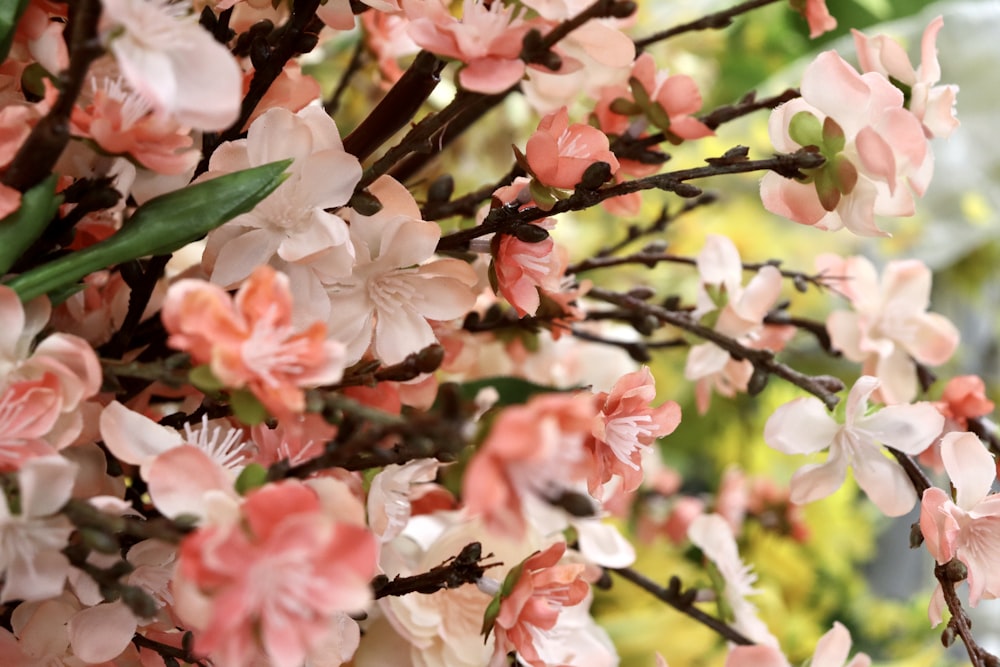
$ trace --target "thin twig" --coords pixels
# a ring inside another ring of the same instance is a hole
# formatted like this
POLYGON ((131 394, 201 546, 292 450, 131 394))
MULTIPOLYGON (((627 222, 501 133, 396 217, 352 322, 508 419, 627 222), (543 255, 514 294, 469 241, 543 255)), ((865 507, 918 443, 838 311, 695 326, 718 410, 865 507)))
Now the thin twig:
POLYGON ((339 108, 341 98, 343 94, 347 89, 353 76, 358 72, 363 62, 363 58, 365 50, 364 39, 359 36, 354 48, 350 59, 346 67, 342 73, 335 89, 328 100, 324 104, 324 109, 329 116, 334 116, 339 108))
POLYGON ((694 21, 676 26, 635 41, 637 52, 650 45, 687 32, 707 30, 721 30, 731 25, 733 18, 739 15, 778 1, 779 0, 749 0, 731 8, 704 16, 694 21))

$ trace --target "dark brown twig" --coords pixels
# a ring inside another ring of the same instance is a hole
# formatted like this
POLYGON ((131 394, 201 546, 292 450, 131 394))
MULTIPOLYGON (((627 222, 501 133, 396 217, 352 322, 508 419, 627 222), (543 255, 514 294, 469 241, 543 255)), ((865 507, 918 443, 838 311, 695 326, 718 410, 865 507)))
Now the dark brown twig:
POLYGON ((676 26, 635 41, 637 52, 650 45, 687 32, 706 30, 721 30, 732 24, 732 19, 739 15, 778 1, 779 0, 748 0, 728 9, 706 15, 694 21, 676 26))
MULTIPOLYGON (((391 596, 404 596, 412 593, 431 594, 444 589, 451 589, 476 582, 483 577, 486 570, 501 563, 483 563, 482 547, 480 543, 474 542, 465 546, 460 553, 426 572, 410 576, 397 576, 390 580, 386 575, 380 575, 371 582, 375 599, 391 596)), ((492 553, 484 557, 491 558, 492 553)))

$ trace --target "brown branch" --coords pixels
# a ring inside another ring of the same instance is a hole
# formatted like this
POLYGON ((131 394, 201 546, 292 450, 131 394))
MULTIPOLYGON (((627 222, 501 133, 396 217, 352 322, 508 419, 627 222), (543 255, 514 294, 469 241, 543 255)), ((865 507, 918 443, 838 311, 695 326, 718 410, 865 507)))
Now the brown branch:
POLYGON ((422 211, 422 219, 435 221, 458 215, 465 217, 472 217, 481 203, 490 199, 495 191, 500 188, 509 185, 517 178, 526 174, 520 166, 515 164, 504 176, 494 183, 485 185, 458 198, 449 201, 437 203, 428 203, 422 211))
POLYGON ((635 41, 637 52, 650 45, 687 32, 707 30, 721 30, 732 24, 732 19, 739 15, 778 1, 779 0, 748 0, 731 8, 710 14, 691 22, 679 25, 635 41))
POLYGON ((737 341, 714 330, 693 321, 687 313, 675 312, 659 306, 647 303, 634 297, 594 286, 588 293, 587 297, 603 301, 654 317, 660 321, 686 331, 717 345, 728 352, 735 358, 750 361, 756 372, 779 377, 801 388, 820 399, 831 410, 840 400, 836 393, 844 389, 843 382, 832 376, 809 376, 775 360, 774 353, 768 350, 748 348, 737 341))
POLYGON ((621 568, 608 570, 639 587, 673 608, 713 630, 727 640, 739 645, 753 645, 755 642, 719 619, 708 614, 694 606, 695 590, 681 591, 681 581, 675 576, 671 578, 669 586, 665 588, 657 584, 647 577, 630 568, 621 568))
POLYGON ((60 93, 48 113, 35 126, 2 176, 2 184, 25 193, 48 177, 70 139, 69 124, 71 114, 84 82, 91 63, 103 53, 97 34, 97 27, 101 12, 101 3, 97 0, 80 0, 69 5, 69 67, 59 75, 60 93))
POLYGON ((791 154, 777 154, 770 158, 755 160, 745 159, 745 148, 737 147, 721 157, 707 159, 708 166, 663 173, 623 182, 615 185, 593 190, 578 189, 567 198, 556 202, 550 210, 533 207, 520 209, 510 205, 493 209, 481 225, 449 234, 442 237, 437 246, 438 251, 466 250, 471 240, 493 233, 511 233, 519 226, 561 213, 589 208, 613 197, 651 189, 673 192, 683 197, 696 197, 702 194, 701 190, 685 181, 723 175, 759 171, 773 171, 790 179, 802 175, 800 169, 810 169, 820 166, 825 161, 822 155, 804 149, 791 154))
POLYGON ((397 576, 390 580, 386 575, 379 575, 371 583, 375 599, 391 596, 403 596, 412 593, 431 594, 440 590, 457 588, 470 583, 475 583, 483 577, 486 570, 502 563, 482 563, 482 559, 492 557, 492 553, 483 557, 481 544, 476 541, 465 546, 460 553, 426 572, 410 576, 397 576))
POLYGON ((343 94, 348 88, 351 78, 359 71, 364 59, 365 47, 363 36, 359 36, 352 53, 350 60, 341 75, 337 85, 329 98, 324 104, 324 109, 332 118, 339 108, 341 98, 343 94))

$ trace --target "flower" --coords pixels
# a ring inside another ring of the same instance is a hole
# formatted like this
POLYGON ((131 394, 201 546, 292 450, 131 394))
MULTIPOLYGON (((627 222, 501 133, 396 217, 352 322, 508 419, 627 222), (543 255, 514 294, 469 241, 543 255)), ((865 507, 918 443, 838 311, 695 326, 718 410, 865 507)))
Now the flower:
POLYGON ((224 130, 238 119, 241 103, 241 69, 226 46, 216 41, 210 33, 198 24, 197 15, 189 14, 189 5, 168 0, 102 0, 103 10, 100 27, 100 38, 117 60, 122 73, 131 86, 156 112, 172 116, 179 124, 206 131, 224 130))
POLYGON ((973 375, 954 376, 946 385, 940 401, 935 404, 946 420, 958 426, 960 430, 966 428, 969 418, 982 417, 992 412, 995 406, 993 402, 986 397, 984 381, 979 376, 973 375))
POLYGON ((792 9, 800 13, 806 18, 810 31, 810 38, 815 38, 829 31, 834 30, 837 26, 837 21, 830 15, 826 4, 826 0, 791 0, 792 9))
POLYGON ((805 180, 788 179, 773 172, 766 173, 761 182, 761 199, 767 210, 802 224, 830 231, 846 227, 855 234, 866 236, 886 236, 874 221, 874 215, 909 216, 914 213, 914 195, 922 196, 932 176, 933 159, 920 121, 903 106, 903 94, 883 76, 873 72, 860 75, 833 50, 821 54, 806 68, 801 85, 802 97, 783 104, 774 110, 769 121, 769 133, 776 150, 792 153, 810 145, 826 158, 824 165, 806 172, 805 180))
POLYGON ((936 38, 944 23, 943 18, 939 16, 932 20, 925 30, 921 42, 921 64, 915 70, 900 44, 884 35, 869 38, 859 31, 852 29, 861 69, 865 72, 877 72, 907 87, 909 109, 922 123, 927 138, 939 137, 946 138, 959 126, 954 109, 959 88, 955 85, 935 85, 940 79, 941 72, 937 57, 936 38))
MULTIPOLYGON (((955 501, 951 500, 947 492, 937 487, 928 488, 924 493, 921 504, 920 527, 928 550, 938 563, 943 565, 955 558, 965 564, 968 574, 970 606, 976 606, 981 599, 1000 597, 1000 574, 994 564, 1000 556, 1000 494, 990 494, 991 488, 996 476, 996 467, 993 457, 975 434, 964 432, 952 432, 943 436, 941 444, 941 459, 955 489, 955 501)), ((940 609, 936 610, 932 601, 932 623, 940 622, 940 609)))
POLYGON ((39 601, 58 596, 62 592, 71 568, 69 561, 62 551, 68 544, 68 539, 74 528, 66 517, 56 514, 70 498, 76 476, 77 466, 58 455, 34 458, 25 462, 17 473, 19 513, 13 513, 6 493, 0 491, 0 576, 3 580, 0 601, 5 603, 12 600, 39 601))
POLYGON ((656 439, 671 434, 680 422, 681 412, 677 403, 668 401, 653 409, 650 404, 656 393, 654 380, 648 366, 624 375, 608 393, 601 392, 595 398, 599 411, 593 422, 592 437, 584 444, 592 460, 587 484, 590 491, 596 498, 601 486, 615 475, 622 477, 625 492, 631 492, 638 488, 643 478, 641 463, 643 450, 652 446, 656 439))
POLYGON ((46 372, 40 379, 15 382, 7 386, 0 397, 0 470, 6 471, 19 469, 26 460, 40 456, 56 455, 56 450, 43 439, 52 429, 59 417, 62 402, 57 375, 46 372))
POLYGON ((928 267, 918 260, 893 261, 887 265, 879 282, 875 267, 866 259, 859 256, 843 259, 833 255, 823 255, 816 259, 819 272, 838 280, 837 286, 851 302, 855 311, 834 311, 826 320, 832 343, 850 360, 862 363, 862 373, 880 378, 880 399, 889 404, 910 402, 917 394, 917 379, 914 362, 930 365, 940 365, 950 358, 959 343, 959 332, 949 320, 940 314, 926 312, 929 302, 932 275, 928 267))
POLYGON ((589 585, 581 578, 587 566, 581 563, 558 565, 566 550, 565 542, 556 542, 543 551, 535 553, 509 573, 494 603, 499 608, 488 610, 484 627, 485 632, 494 631, 496 639, 490 667, 499 667, 506 664, 506 656, 511 651, 516 651, 520 661, 535 667, 547 667, 550 663, 541 659, 537 644, 544 642, 545 632, 553 629, 559 621, 562 609, 582 604, 589 592, 589 585))
MULTIPOLYGON (((699 318, 718 310, 713 329, 749 347, 780 350, 794 329, 789 327, 774 327, 763 323, 764 318, 780 297, 782 279, 779 269, 770 265, 762 267, 744 289, 742 282, 743 269, 739 253, 732 241, 725 236, 709 235, 696 261, 701 279, 693 317, 699 318)), ((753 373, 753 365, 747 360, 735 360, 728 352, 711 341, 691 347, 685 367, 685 379, 696 381, 696 401, 700 414, 708 410, 712 388, 725 396, 732 396, 738 391, 745 391, 753 373)))
MULTIPOLYGON (((228 289, 246 278, 260 263, 285 262, 296 294, 322 294, 321 280, 348 275, 354 256, 348 229, 343 219, 326 210, 347 204, 361 176, 361 167, 357 158, 345 152, 336 124, 320 107, 309 106, 296 113, 280 108, 268 110, 250 125, 246 139, 225 143, 214 152, 209 165, 209 175, 213 176, 261 165, 280 159, 293 158, 288 177, 275 191, 248 213, 235 217, 209 235, 203 261, 210 271, 212 281, 228 289)), ((325 300, 320 295, 321 304, 310 304, 310 308, 321 320, 324 316, 325 300)))
POLYGON ((260 650, 275 667, 298 667, 330 634, 334 617, 343 612, 361 612, 371 599, 370 579, 375 574, 376 548, 375 538, 362 526, 336 519, 328 514, 317 492, 302 482, 288 481, 262 487, 249 493, 241 506, 239 520, 227 525, 208 525, 190 534, 181 542, 177 575, 173 583, 174 611, 195 633, 195 652, 226 665, 247 665, 260 650))
POLYGON ((529 138, 525 148, 524 157, 530 172, 543 185, 560 189, 573 190, 581 181, 584 174, 589 167, 598 162, 608 163, 612 175, 619 169, 619 162, 609 148, 609 140, 603 132, 591 126, 579 123, 569 124, 567 109, 564 107, 542 118, 535 133, 529 138))
POLYGON ((852 465, 857 483, 881 511, 889 516, 900 516, 911 510, 917 495, 901 466, 883 455, 879 442, 911 456, 920 453, 938 436, 945 420, 931 403, 925 402, 909 405, 892 405, 866 416, 868 399, 880 384, 879 379, 863 375, 852 388, 847 398, 845 421, 842 426, 832 419, 819 399, 813 397, 796 399, 779 407, 765 424, 764 439, 769 446, 787 454, 810 454, 830 447, 829 457, 825 463, 804 465, 793 476, 790 484, 791 502, 804 504, 829 496, 843 484, 848 465, 852 465))
MULTIPOLYGON (((834 622, 833 627, 819 639, 812 657, 808 664, 818 667, 868 667, 871 663, 870 657, 863 653, 856 654, 854 658, 847 662, 851 644, 850 632, 840 622, 834 622)), ((776 646, 756 645, 758 646, 732 646, 727 656, 725 667, 790 667, 790 663, 776 646)))
POLYGON ((733 628, 758 643, 776 647, 777 641, 758 617, 755 605, 747 600, 746 596, 757 592, 753 586, 757 578, 750 567, 744 564, 740 558, 736 542, 730 527, 724 518, 717 514, 703 514, 692 521, 688 529, 688 537, 716 567, 724 583, 723 595, 734 617, 733 628))
POLYGON ((440 225, 421 220, 419 210, 413 198, 402 184, 388 177, 381 177, 368 189, 382 204, 382 210, 372 216, 364 216, 352 211, 350 232, 357 256, 351 275, 324 283, 330 300, 329 334, 347 346, 347 363, 357 362, 374 342, 374 355, 387 364, 401 363, 408 355, 435 343, 437 339, 428 320, 451 320, 465 315, 476 304, 473 288, 477 281, 475 273, 467 263, 454 259, 432 259, 441 233, 440 225))
POLYGON ((541 26, 546 24, 541 20, 527 21, 520 18, 515 7, 499 2, 482 2, 478 0, 462 0, 462 19, 455 19, 441 0, 403 0, 401 6, 410 23, 408 29, 410 38, 419 46, 433 53, 461 61, 464 65, 459 72, 458 81, 464 89, 483 94, 500 93, 516 84, 524 74, 526 65, 520 58, 524 36, 535 25, 541 26))
POLYGON ((185 279, 170 286, 160 315, 170 336, 168 342, 173 348, 189 352, 196 363, 209 365, 214 376, 229 388, 248 388, 272 414, 280 416, 303 412, 305 405, 303 387, 332 383, 340 379, 343 371, 343 346, 326 338, 326 325, 316 321, 303 331, 296 330, 292 323, 292 297, 287 277, 268 266, 260 266, 238 291, 234 299, 218 286, 202 280, 185 279))
POLYGON ((702 107, 702 98, 694 79, 685 75, 668 75, 665 70, 657 70, 655 62, 650 54, 644 53, 637 58, 632 69, 630 82, 634 98, 639 97, 646 102, 644 112, 660 129, 679 139, 691 140, 713 135, 714 131, 691 115, 702 107), (637 88, 643 92, 638 93, 637 88))

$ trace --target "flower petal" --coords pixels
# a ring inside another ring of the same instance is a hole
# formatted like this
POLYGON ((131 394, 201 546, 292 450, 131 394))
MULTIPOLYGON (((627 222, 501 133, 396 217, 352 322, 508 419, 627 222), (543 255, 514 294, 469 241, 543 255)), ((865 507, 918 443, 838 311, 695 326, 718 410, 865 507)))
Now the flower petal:
POLYGON ((768 420, 765 426, 764 437, 766 443, 773 448, 787 454, 808 454, 823 450, 831 444, 841 427, 832 419, 821 401, 813 397, 796 399, 779 407, 768 420))
POLYGON ((956 489, 956 504, 964 510, 969 511, 988 495, 996 475, 996 465, 993 457, 975 434, 964 432, 953 432, 945 435, 941 442, 941 457, 945 468, 956 489))

